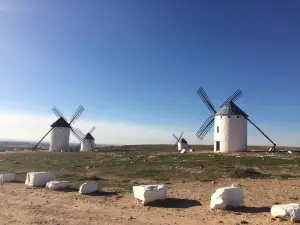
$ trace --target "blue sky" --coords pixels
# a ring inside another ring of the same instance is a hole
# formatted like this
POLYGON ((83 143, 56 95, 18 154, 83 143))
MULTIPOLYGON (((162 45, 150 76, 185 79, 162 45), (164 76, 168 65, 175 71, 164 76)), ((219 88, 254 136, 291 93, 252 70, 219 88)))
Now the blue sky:
MULTIPOLYGON (((202 84, 216 107, 237 89, 242 88, 244 95, 236 102, 250 117, 256 123, 280 144, 300 145, 296 137, 300 134, 298 118, 300 111, 299 101, 300 41, 300 2, 296 1, 173 1, 117 0, 110 1, 92 0, 88 1, 0 0, 0 94, 2 102, 0 124, 14 130, 18 129, 20 133, 16 135, 12 132, 0 132, 0 137, 15 139, 38 139, 42 132, 47 131, 48 123, 44 129, 33 119, 39 117, 41 121, 51 121, 55 119, 49 109, 55 104, 69 117, 81 103, 86 109, 78 124, 87 129, 93 123, 103 127, 97 127, 100 142, 156 143, 157 138, 168 143, 173 141, 170 132, 186 131, 191 139, 196 143, 202 143, 192 136, 210 114, 195 92, 202 84), (25 116, 29 117, 22 122, 29 124, 27 130, 12 127, 12 122, 25 116), (117 125, 121 125, 124 133, 131 133, 130 127, 134 126, 137 130, 129 138, 120 131, 116 136, 117 125), (109 134, 105 134, 105 130, 111 130, 109 134)), ((250 141, 268 144, 249 124, 250 141)), ((205 142, 211 142, 209 136, 205 142)))

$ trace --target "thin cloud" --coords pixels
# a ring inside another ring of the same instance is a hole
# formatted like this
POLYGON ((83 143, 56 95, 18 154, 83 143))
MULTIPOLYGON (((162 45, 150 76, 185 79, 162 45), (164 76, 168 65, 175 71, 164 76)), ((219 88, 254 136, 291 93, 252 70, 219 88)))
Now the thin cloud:
MULTIPOLYGON (((153 126, 136 124, 124 122, 116 122, 112 123, 107 121, 94 120, 87 120, 79 119, 74 126, 77 127, 85 133, 89 131, 91 127, 96 126, 96 129, 93 134, 97 143, 106 144, 174 144, 176 140, 172 137, 172 133, 179 135, 182 131, 172 129, 167 127, 153 126)), ((28 141, 37 141, 50 129, 50 125, 57 119, 53 116, 47 116, 35 114, 0 113, 0 138, 4 139, 28 141)), ((299 146, 299 133, 282 133, 273 127, 269 126, 264 126, 265 130, 274 140, 279 145, 286 145, 299 146)), ((185 132, 184 137, 188 140, 190 144, 213 144, 213 136, 211 132, 206 136, 203 142, 199 141, 193 132, 185 132)), ((253 130, 249 127, 249 135, 248 140, 249 144, 262 145, 270 145, 267 139, 263 137, 260 133, 251 134, 253 130)), ((76 138, 71 135, 71 142, 78 142, 76 138)), ((50 139, 49 134, 45 141, 49 141, 50 139)))

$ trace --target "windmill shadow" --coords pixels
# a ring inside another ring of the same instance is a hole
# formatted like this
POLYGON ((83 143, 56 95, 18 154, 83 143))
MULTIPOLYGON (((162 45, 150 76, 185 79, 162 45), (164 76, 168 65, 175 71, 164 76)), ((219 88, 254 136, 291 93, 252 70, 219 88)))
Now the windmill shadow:
POLYGON ((202 205, 199 201, 195 200, 186 199, 174 198, 168 198, 164 201, 159 201, 151 203, 147 206, 163 208, 178 208, 176 209, 185 208, 189 208, 197 206, 202 206, 202 205))
POLYGON ((271 209, 270 207, 265 207, 267 206, 261 207, 252 207, 243 206, 239 207, 230 207, 226 208, 226 210, 234 212, 243 213, 249 213, 253 214, 264 213, 269 213, 271 209))

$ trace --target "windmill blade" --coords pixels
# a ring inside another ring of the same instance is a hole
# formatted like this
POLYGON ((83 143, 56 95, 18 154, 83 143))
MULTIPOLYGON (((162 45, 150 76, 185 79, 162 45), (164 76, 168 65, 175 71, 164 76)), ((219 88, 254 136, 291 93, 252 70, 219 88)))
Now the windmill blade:
POLYGON ((242 96, 242 92, 239 88, 236 92, 231 95, 228 99, 223 102, 223 104, 221 104, 220 108, 221 108, 225 105, 229 103, 230 101, 235 102, 238 98, 242 96))
POLYGON ((201 86, 197 92, 200 97, 204 103, 211 113, 216 113, 216 110, 215 110, 213 105, 209 98, 208 97, 202 86, 201 86))
POLYGON ((199 132, 200 134, 201 130, 203 130, 210 122, 210 121, 214 119, 214 115, 212 115, 207 118, 207 119, 198 130, 195 134, 196 134, 197 137, 199 132))
POLYGON ((74 133, 75 132, 77 135, 78 136, 83 140, 85 136, 85 134, 78 128, 71 127, 74 133))
POLYGON ((184 132, 182 132, 179 138, 179 142, 182 137, 184 132))
POLYGON ((94 125, 89 132, 90 134, 94 131, 96 127, 94 125))
POLYGON ((71 126, 71 131, 75 137, 78 141, 83 142, 83 140, 79 135, 79 133, 78 135, 72 127, 71 126))
POLYGON ((84 108, 80 105, 76 111, 70 119, 69 125, 70 124, 75 123, 78 118, 80 117, 84 110, 84 108))
POLYGON ((59 118, 61 117, 67 121, 67 119, 56 106, 51 109, 54 114, 59 118))
POLYGON ((254 121, 253 123, 248 117, 246 119, 259 131, 273 144, 272 150, 276 151, 275 150, 276 145, 261 129, 255 124, 254 125, 254 121))
POLYGON ((174 147, 177 143, 178 145, 179 140, 175 134, 172 134, 172 135, 177 141, 174 145, 174 147))
POLYGON ((42 138, 33 148, 34 151, 37 147, 44 139, 52 130, 54 127, 52 127, 42 138))
POLYGON ((212 123, 209 123, 205 130, 203 131, 201 135, 199 135, 199 139, 202 140, 203 140, 203 139, 205 136, 213 126, 214 125, 214 121, 210 122, 212 123))
POLYGON ((195 135, 201 140, 202 140, 209 130, 210 130, 214 123, 214 115, 211 115, 203 124, 196 133, 195 135))

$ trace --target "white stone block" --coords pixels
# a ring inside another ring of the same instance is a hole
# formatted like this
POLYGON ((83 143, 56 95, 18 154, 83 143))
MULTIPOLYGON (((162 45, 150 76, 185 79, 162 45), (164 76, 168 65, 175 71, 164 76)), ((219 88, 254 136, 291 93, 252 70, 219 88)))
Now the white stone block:
POLYGON ((272 206, 271 211, 271 215, 274 217, 278 217, 286 219, 288 219, 290 218, 292 222, 295 222, 300 221, 300 205, 296 203, 289 203, 291 204, 277 205, 272 206))
POLYGON ((48 172, 28 172, 26 178, 25 185, 32 187, 44 186, 48 183, 47 182, 56 180, 56 177, 54 173, 48 172))
POLYGON ((95 181, 91 180, 89 181, 88 181, 81 185, 80 190, 79 188, 79 193, 82 194, 87 194, 92 193, 98 191, 99 191, 99 183, 95 181))
POLYGON ((4 182, 15 181, 16 179, 16 174, 14 173, 2 173, 4 174, 0 174, 0 182, 4 182))
POLYGON ((215 191, 211 197, 211 201, 210 205, 211 209, 225 209, 227 205, 228 206, 242 206, 244 203, 243 192, 242 187, 223 187, 225 188, 220 188, 215 191))
POLYGON ((47 182, 46 187, 47 188, 51 190, 63 189, 69 187, 69 182, 67 181, 49 181, 51 182, 47 182))
POLYGON ((188 151, 185 149, 183 149, 179 152, 182 153, 186 153, 188 151))
POLYGON ((190 149, 190 152, 194 152, 194 150, 192 149, 190 149))
POLYGON ((142 185, 138 186, 133 186, 133 190, 134 196, 136 199, 141 200, 144 205, 146 205, 152 202, 158 201, 162 201, 166 200, 166 189, 164 185, 142 185))

